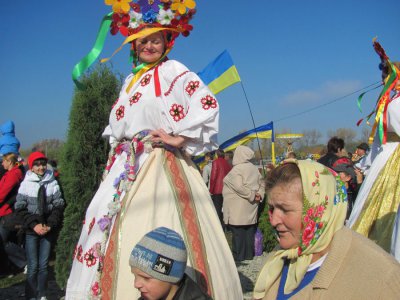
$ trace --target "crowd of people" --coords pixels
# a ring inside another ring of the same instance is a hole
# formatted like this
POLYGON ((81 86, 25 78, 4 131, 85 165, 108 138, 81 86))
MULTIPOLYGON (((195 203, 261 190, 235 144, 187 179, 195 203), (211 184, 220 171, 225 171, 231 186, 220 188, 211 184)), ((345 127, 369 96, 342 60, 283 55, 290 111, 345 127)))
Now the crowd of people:
MULTIPOLYGON (((398 168, 400 124, 398 105, 400 66, 391 64, 386 55, 382 55, 384 84, 395 75, 396 80, 389 85, 393 92, 386 108, 387 118, 383 141, 370 147, 362 142, 353 154, 346 151, 344 139, 332 136, 327 145, 327 153, 317 161, 297 159, 293 151, 279 166, 269 166, 266 175, 252 163, 254 152, 251 148, 241 145, 226 153, 217 144, 219 105, 214 95, 196 74, 179 62, 167 58, 178 35, 188 36, 193 27, 189 24, 195 12, 195 1, 136 1, 111 1, 104 1, 113 8, 111 31, 124 33, 130 45, 134 69, 126 79, 110 113, 109 122, 103 133, 111 145, 103 179, 87 209, 73 256, 71 269, 66 287, 65 300, 98 299, 181 299, 228 300, 244 299, 236 265, 244 261, 252 260, 255 254, 255 234, 259 220, 260 203, 267 202, 269 220, 278 241, 277 247, 268 255, 254 287, 254 299, 396 299, 400 293, 400 264, 394 257, 400 254, 400 217, 395 218, 400 199, 398 168), (205 153, 205 167, 200 171, 191 158, 205 153), (232 232, 232 250, 228 244, 226 231, 232 232), (121 15, 128 17, 131 22, 121 21, 121 15)), ((27 159, 28 168, 24 168, 18 153, 20 145, 11 121, 1 126, 0 150, 3 170, 0 185, 0 260, 3 267, 27 268, 25 299, 47 299, 48 264, 51 251, 62 223, 65 204, 59 185, 48 165, 48 159, 41 151, 33 151, 27 159), (10 252, 13 233, 21 239, 10 252)))
POLYGON ((46 299, 48 278, 48 266, 52 247, 56 242, 58 231, 61 228, 65 203, 62 197, 60 188, 52 170, 48 169, 48 159, 41 151, 33 151, 29 156, 26 163, 19 153, 20 142, 15 135, 15 127, 13 121, 7 121, 1 126, 0 151, 2 169, 0 181, 0 266, 1 276, 11 276, 22 271, 26 274, 25 293, 25 299, 46 299))

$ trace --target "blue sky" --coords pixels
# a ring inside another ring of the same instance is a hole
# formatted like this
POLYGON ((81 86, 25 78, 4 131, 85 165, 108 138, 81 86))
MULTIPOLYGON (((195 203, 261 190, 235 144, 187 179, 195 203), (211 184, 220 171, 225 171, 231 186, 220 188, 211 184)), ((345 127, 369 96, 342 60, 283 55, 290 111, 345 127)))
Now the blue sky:
MULTIPOLYGON (((253 111, 256 126, 275 120, 275 130, 297 133, 303 130, 318 129, 323 135, 322 143, 327 140, 326 130, 347 127, 360 132, 355 123, 372 110, 378 92, 371 92, 364 97, 363 112, 359 112, 356 104, 357 94, 306 113, 301 113, 367 86, 380 80, 379 59, 372 47, 372 38, 376 36, 392 60, 400 60, 400 20, 398 14, 400 10, 400 0, 351 0, 317 1, 303 0, 271 1, 203 0, 197 1, 197 14, 193 20, 194 30, 188 38, 179 37, 169 57, 180 61, 197 73, 225 49, 229 51, 237 67, 253 111)), ((0 121, 13 120, 16 125, 16 133, 24 150, 39 140, 51 138, 65 139, 74 87, 71 77, 72 68, 93 46, 102 17, 112 10, 100 0, 86 0, 56 1, 43 0, 39 1, 5 1, 2 5, 2 16, 0 58, 0 82, 1 98, 0 121)), ((244 130, 252 128, 252 123, 245 98, 240 83, 218 94, 220 106, 220 130, 219 139, 220 143, 244 130)), ((128 46, 111 59, 114 71, 127 75, 131 71, 128 59, 128 46)), ((108 57, 123 41, 123 37, 108 35, 101 57, 108 57)))

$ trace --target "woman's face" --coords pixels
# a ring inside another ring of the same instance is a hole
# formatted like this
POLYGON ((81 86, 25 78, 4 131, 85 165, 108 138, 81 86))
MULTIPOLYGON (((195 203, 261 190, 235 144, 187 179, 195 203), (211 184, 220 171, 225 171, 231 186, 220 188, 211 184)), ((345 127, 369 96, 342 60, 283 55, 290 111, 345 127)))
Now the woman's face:
POLYGON ((300 239, 302 231, 302 214, 303 208, 302 189, 301 180, 298 178, 287 184, 279 184, 269 190, 268 194, 269 216, 270 222, 276 231, 281 248, 288 249, 296 248, 300 243, 300 239))
POLYGON ((40 176, 43 176, 45 173, 47 169, 47 163, 44 162, 34 161, 32 167, 31 171, 40 176))
POLYGON ((136 49, 140 62, 145 63, 153 63, 159 60, 162 56, 165 50, 165 44, 163 36, 161 32, 157 32, 136 40, 136 49))
POLYGON ((12 169, 13 167, 13 165, 11 161, 7 159, 4 158, 2 161, 2 164, 5 170, 7 170, 7 171, 12 169))

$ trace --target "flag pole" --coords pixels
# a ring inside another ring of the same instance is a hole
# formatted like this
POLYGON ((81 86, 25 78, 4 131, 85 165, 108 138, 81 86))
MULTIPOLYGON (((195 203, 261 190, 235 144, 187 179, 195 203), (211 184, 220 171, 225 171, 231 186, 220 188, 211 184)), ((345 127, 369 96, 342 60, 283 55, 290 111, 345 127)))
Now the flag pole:
POLYGON ((272 130, 271 147, 271 153, 272 159, 272 163, 275 167, 276 162, 275 151, 275 139, 274 126, 272 121, 272 130))
POLYGON ((240 83, 245 96, 246 101, 248 106, 252 121, 254 129, 255 129, 256 138, 259 150, 261 161, 263 172, 264 177, 266 174, 265 166, 264 163, 261 149, 260 142, 256 128, 256 127, 253 115, 250 104, 248 99, 247 94, 244 87, 242 80, 240 80, 240 83))

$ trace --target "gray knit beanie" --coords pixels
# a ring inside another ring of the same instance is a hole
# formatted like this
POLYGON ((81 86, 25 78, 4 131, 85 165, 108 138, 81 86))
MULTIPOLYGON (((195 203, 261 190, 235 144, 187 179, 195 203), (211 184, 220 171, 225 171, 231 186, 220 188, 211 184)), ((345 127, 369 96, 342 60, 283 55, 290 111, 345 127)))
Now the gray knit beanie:
POLYGON ((133 249, 130 256, 129 263, 131 267, 135 267, 144 272, 152 277, 165 282, 176 283, 182 279, 186 268, 187 258, 187 251, 182 237, 176 232, 170 229, 163 227, 159 227, 146 234, 136 245, 133 249))

